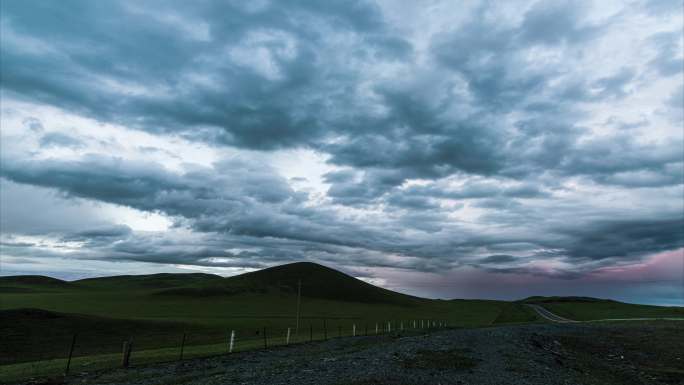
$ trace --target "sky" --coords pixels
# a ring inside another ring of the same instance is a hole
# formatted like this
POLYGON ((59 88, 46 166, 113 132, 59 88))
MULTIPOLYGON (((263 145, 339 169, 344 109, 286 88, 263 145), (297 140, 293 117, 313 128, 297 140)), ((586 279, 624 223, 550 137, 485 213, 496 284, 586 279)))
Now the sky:
POLYGON ((289 262, 308 261, 324 264, 386 288, 426 297, 515 299, 533 295, 584 295, 642 303, 684 305, 684 110, 683 7, 680 1, 341 1, 65 1, 2 0, 0 18, 0 275, 37 274, 69 279, 108 275, 200 271, 228 276, 289 262))

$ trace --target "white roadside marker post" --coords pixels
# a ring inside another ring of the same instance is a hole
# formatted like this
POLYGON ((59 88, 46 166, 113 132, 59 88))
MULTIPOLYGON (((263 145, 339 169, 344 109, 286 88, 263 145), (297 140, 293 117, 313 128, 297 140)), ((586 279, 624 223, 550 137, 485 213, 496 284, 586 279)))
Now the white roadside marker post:
POLYGON ((357 325, 353 324, 352 336, 355 337, 356 335, 356 326, 357 325))
POLYGON ((287 328, 286 343, 286 345, 289 345, 290 340, 291 328, 287 328))
POLYGON ((388 329, 388 333, 391 333, 391 322, 388 322, 387 325, 388 329))
POLYGON ((378 323, 376 323, 375 328, 375 333, 377 336, 378 332, 378 323))
POLYGON ((401 321, 400 325, 400 329, 402 332, 404 328, 403 324, 403 321, 401 321))
POLYGON ((236 330, 231 330, 229 345, 229 353, 232 353, 234 347, 235 331, 236 330))

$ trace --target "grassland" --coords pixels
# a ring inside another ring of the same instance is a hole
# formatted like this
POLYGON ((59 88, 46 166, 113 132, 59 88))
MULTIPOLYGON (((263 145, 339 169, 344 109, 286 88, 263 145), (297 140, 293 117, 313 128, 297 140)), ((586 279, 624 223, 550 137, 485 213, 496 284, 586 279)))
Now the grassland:
POLYGON ((226 352, 228 332, 234 329, 237 333, 236 350, 262 347, 265 329, 269 345, 284 344, 288 327, 295 341, 297 291, 300 280, 302 293, 299 340, 351 335, 355 325, 357 334, 375 333, 376 324, 381 332, 386 331, 388 321, 396 331, 403 323, 405 330, 428 320, 447 323, 453 327, 472 327, 508 322, 527 322, 532 320, 520 305, 499 301, 456 300, 450 301, 417 298, 376 287, 333 270, 315 264, 294 264, 229 278, 203 274, 162 274, 139 276, 120 276, 65 282, 41 276, 0 278, 2 323, 0 327, 0 343, 8 348, 0 351, 0 365, 5 365, 0 376, 43 375, 63 369, 73 336, 77 335, 74 353, 74 366, 92 369, 117 365, 123 340, 134 340, 134 354, 132 358, 136 363, 176 359, 185 334, 185 356, 217 354, 226 352))
POLYGON ((684 307, 670 307, 643 305, 626 303, 604 299, 581 297, 532 297, 525 300, 526 303, 533 303, 541 305, 557 315, 573 320, 586 321, 608 319, 658 318, 684 318, 684 307))
MULTIPOLYGON (((2 318, 0 325, 0 381, 31 376, 54 374, 63 370, 71 343, 76 334, 73 364, 82 371, 118 365, 123 340, 134 340, 133 360, 136 364, 177 359, 182 340, 185 357, 226 353, 229 331, 237 332, 235 351, 263 347, 265 331, 269 346, 285 343, 288 327, 295 341, 297 291, 300 283, 302 292, 299 341, 351 335, 355 325, 357 334, 375 333, 376 324, 382 333, 390 322, 395 331, 403 325, 405 330, 428 320, 445 323, 450 327, 478 327, 499 324, 542 322, 533 311, 520 302, 477 300, 430 300, 406 295, 379 288, 323 266, 301 262, 228 278, 206 274, 165 274, 107 277, 68 282, 40 276, 0 277, 0 311, 2 318)), ((565 317, 581 320, 589 319, 664 316, 683 317, 682 309, 653 307, 606 301, 538 297, 526 301, 538 303, 565 317)))

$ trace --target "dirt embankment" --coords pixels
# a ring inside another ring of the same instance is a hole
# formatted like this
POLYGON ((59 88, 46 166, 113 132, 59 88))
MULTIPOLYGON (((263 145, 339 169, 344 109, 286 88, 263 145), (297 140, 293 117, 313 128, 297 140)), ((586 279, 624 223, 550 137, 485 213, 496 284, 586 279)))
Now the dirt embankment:
POLYGON ((592 324, 544 324, 444 331, 425 336, 361 337, 336 339, 324 342, 173 363, 72 376, 65 382, 69 384, 142 384, 146 385, 177 384, 197 385, 226 384, 288 384, 348 384, 359 385, 382 384, 541 384, 545 385, 562 384, 684 384, 684 326, 682 322, 663 322, 592 324))

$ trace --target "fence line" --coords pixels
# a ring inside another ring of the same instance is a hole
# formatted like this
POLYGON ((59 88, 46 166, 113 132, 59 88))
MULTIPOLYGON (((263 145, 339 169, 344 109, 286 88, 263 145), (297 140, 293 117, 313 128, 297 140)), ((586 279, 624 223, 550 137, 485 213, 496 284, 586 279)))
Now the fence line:
MULTIPOLYGON (((11 367, 15 376, 12 380, 30 377, 37 377, 56 374, 54 364, 60 362, 65 377, 75 365, 86 366, 90 369, 113 368, 117 366, 125 368, 141 364, 158 363, 224 354, 259 349, 259 340, 263 341, 263 349, 329 339, 328 330, 328 320, 324 317, 321 329, 314 328, 314 323, 309 323, 309 334, 308 339, 296 333, 291 334, 291 327, 268 327, 225 330, 221 333, 207 333, 187 331, 177 334, 170 332, 137 334, 135 347, 132 336, 119 341, 120 350, 113 348, 114 344, 98 342, 103 336, 96 333, 74 333, 66 345, 65 354, 61 357, 54 353, 57 349, 49 351, 33 352, 36 360, 25 362, 20 357, 14 362, 3 362, 0 366, 0 373, 11 367), (174 347, 173 338, 174 334, 176 343, 174 347)), ((424 324, 422 319, 419 324, 414 320, 375 321, 375 336, 408 332, 424 333, 424 324)), ((338 328, 337 338, 346 337, 359 337, 356 323, 342 323, 338 321, 332 325, 338 328)), ((427 320, 428 330, 447 328, 448 321, 427 320)), ((363 326, 365 332, 362 336, 369 336, 368 321, 363 326)), ((4 380, 7 373, 0 375, 0 381, 4 380)), ((40 345, 45 346, 46 341, 42 340, 40 345)), ((84 371, 79 367, 78 372, 84 371)))

